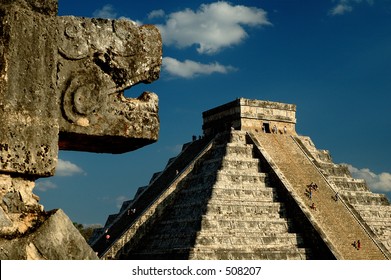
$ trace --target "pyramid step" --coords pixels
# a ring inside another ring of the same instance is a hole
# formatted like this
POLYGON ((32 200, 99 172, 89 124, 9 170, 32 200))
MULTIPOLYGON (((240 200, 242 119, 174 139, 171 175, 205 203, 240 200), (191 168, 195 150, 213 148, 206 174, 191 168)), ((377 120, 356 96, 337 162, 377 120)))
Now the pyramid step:
POLYGON ((226 219, 230 219, 244 221, 250 222, 254 220, 254 218, 261 219, 277 219, 282 218, 286 215, 283 212, 281 213, 266 212, 253 214, 251 213, 244 213, 246 212, 238 213, 233 213, 229 212, 225 213, 224 212, 220 214, 208 213, 208 214, 211 219, 221 219, 219 218, 226 219))
POLYGON ((283 219, 266 219, 254 217, 250 220, 234 220, 227 218, 222 217, 222 218, 218 220, 210 218, 207 216, 205 216, 202 221, 201 226, 202 230, 231 230, 235 232, 241 232, 261 230, 266 230, 266 232, 287 232, 289 228, 289 225, 287 221, 283 219))
MULTIPOLYGON (((391 217, 387 216, 377 216, 371 215, 373 216, 362 216, 366 221, 374 223, 379 223, 390 224, 391 222, 391 217)), ((385 213, 379 213, 379 215, 383 214, 385 213)))
POLYGON ((228 143, 226 148, 226 152, 225 157, 231 159, 247 159, 252 158, 253 152, 253 145, 241 145, 230 143, 228 143))
POLYGON ((234 170, 219 170, 217 174, 217 179, 216 186, 218 186, 224 182, 230 182, 235 184, 236 188, 241 188, 238 186, 243 186, 256 184, 257 185, 259 184, 263 186, 266 184, 268 176, 267 174, 263 173, 256 172, 256 173, 249 174, 241 172, 241 173, 237 172, 234 170))
POLYGON ((211 182, 215 182, 216 178, 216 171, 213 172, 213 169, 212 171, 203 173, 201 174, 188 174, 186 180, 181 182, 180 184, 184 183, 188 186, 191 186, 196 188, 200 187, 205 189, 206 188, 210 188, 210 184, 211 182))
POLYGON ((374 225, 370 225, 370 227, 375 234, 376 234, 378 238, 388 250, 391 250, 391 228, 390 226, 378 225, 379 226, 374 225))
POLYGON ((341 179, 337 177, 331 178, 329 176, 329 179, 333 181, 333 182, 337 187, 339 189, 345 191, 369 191, 368 187, 365 182, 366 181, 356 181, 353 179, 348 180, 348 178, 341 178, 341 179))
POLYGON ((236 189, 235 185, 230 188, 214 188, 212 192, 211 199, 215 201, 215 199, 240 201, 243 200, 256 202, 267 201, 272 201, 275 196, 276 192, 271 188, 267 189, 268 188, 259 189, 253 188, 255 189, 236 189))
POLYGON ((178 226, 178 228, 182 226, 182 227, 188 225, 194 225, 199 224, 201 219, 198 216, 197 218, 193 217, 187 217, 176 219, 172 219, 171 217, 167 217, 169 218, 163 220, 159 223, 162 227, 167 226, 170 228, 173 228, 178 226))
POLYGON ((240 173, 242 170, 246 170, 246 174, 250 171, 258 173, 259 171, 259 160, 257 159, 234 159, 224 158, 221 165, 221 169, 233 169, 240 173))
POLYGON ((256 238, 260 237, 265 238, 289 238, 293 236, 300 242, 304 241, 300 233, 283 232, 266 232, 261 230, 242 232, 229 231, 231 232, 214 231, 210 230, 211 231, 202 231, 197 233, 197 238, 199 238, 205 236, 215 236, 236 237, 241 237, 245 235, 246 236, 250 238, 256 238))
POLYGON ((246 223, 253 226, 241 227, 237 227, 234 225, 224 225, 216 224, 207 223, 209 224, 203 223, 201 225, 201 229, 205 235, 218 235, 220 231, 224 230, 227 233, 231 235, 240 235, 245 234, 250 236, 260 234, 271 235, 278 235, 288 233, 290 233, 290 225, 282 223, 258 223, 249 221, 245 221, 242 224, 246 223))
POLYGON ((191 217, 195 218, 204 215, 204 210, 209 217, 214 217, 217 219, 222 217, 234 219, 249 220, 256 216, 259 219, 271 218, 276 219, 285 216, 285 208, 278 203, 267 202, 260 204, 259 203, 251 204, 251 202, 245 202, 245 204, 239 204, 233 201, 229 201, 216 204, 210 202, 208 205, 206 211, 204 208, 205 203, 198 201, 194 201, 189 203, 179 203, 175 205, 170 213, 171 219, 179 219, 185 217, 191 217))
POLYGON ((184 204, 178 205, 172 208, 172 211, 170 211, 170 220, 177 220, 181 222, 184 220, 182 219, 189 219, 198 220, 202 219, 200 218, 204 213, 203 206, 202 202, 198 204, 193 204, 186 207, 184 204))
POLYGON ((118 216, 120 214, 110 214, 107 219, 105 224, 104 228, 109 227, 118 216))
POLYGON ((243 147, 247 149, 251 149, 250 150, 253 148, 253 144, 249 144, 245 142, 241 141, 242 142, 232 141, 234 142, 230 141, 232 142, 227 142, 226 145, 228 147, 243 147))
POLYGON ((164 172, 160 171, 159 172, 155 172, 152 176, 149 182, 149 184, 150 184, 159 176, 164 172))
POLYGON ((231 130, 230 135, 229 142, 232 143, 241 143, 246 144, 246 133, 245 131, 237 130, 231 130))
POLYGON ((120 213, 126 210, 130 204, 131 205, 133 202, 133 200, 128 200, 123 202, 121 207, 119 211, 119 213, 120 213))
POLYGON ((294 235, 287 236, 259 237, 250 237, 245 235, 241 236, 235 236, 225 235, 218 236, 212 235, 208 236, 204 235, 200 237, 197 237, 195 248, 199 246, 203 247, 207 246, 211 248, 220 248, 223 246, 233 249, 247 248, 250 246, 253 248, 261 249, 272 248, 285 248, 283 249, 294 247, 294 248, 303 246, 303 240, 294 235))
POLYGON ((226 149, 226 145, 225 143, 217 144, 215 143, 211 150, 208 152, 210 156, 210 158, 220 158, 220 159, 225 155, 226 149))
POLYGON ((375 206, 379 206, 383 205, 385 206, 389 205, 389 202, 387 198, 382 194, 373 193, 365 191, 363 192, 359 191, 355 192, 347 191, 343 191, 345 192, 340 192, 350 204, 357 204, 375 206))
POLYGON ((384 212, 391 213, 391 206, 389 205, 375 205, 371 206, 361 205, 354 205, 355 209, 359 211, 367 211, 384 212))
POLYGON ((372 227, 385 227, 385 228, 389 227, 391 231, 391 219, 370 219, 372 220, 367 220, 367 224, 372 227))
POLYGON ((180 221, 182 222, 174 223, 165 223, 159 224, 159 228, 158 233, 154 234, 149 233, 151 234, 148 237, 149 240, 153 236, 162 235, 166 235, 165 234, 172 236, 170 237, 177 236, 180 234, 185 234, 189 235, 193 234, 199 230, 200 228, 200 221, 186 221, 188 222, 180 221))
POLYGON ((196 217, 190 217, 189 216, 180 218, 170 217, 159 223, 159 232, 164 233, 181 232, 204 231, 206 232, 225 231, 231 234, 240 234, 244 232, 262 232, 266 234, 272 233, 276 234, 289 232, 290 227, 290 222, 282 218, 254 217, 248 220, 234 220, 230 217, 223 217, 219 216, 215 217, 204 216, 202 220, 196 217))
POLYGON ((209 204, 207 210, 207 215, 231 215, 241 219, 248 218, 245 216, 255 217, 259 217, 263 215, 270 217, 280 218, 283 213, 285 212, 285 208, 278 203, 265 205, 238 205, 234 203, 217 204, 217 205, 209 204))
MULTIPOLYGON (((234 182, 230 181, 223 180, 219 180, 215 183, 214 188, 217 189, 234 190, 253 191, 257 190, 264 191, 273 190, 273 188, 269 185, 264 182, 256 183, 244 182, 240 184, 235 184, 234 182)), ((277 192, 273 192, 273 194, 275 193, 277 192)), ((257 178, 254 179, 257 180, 257 178)))
POLYGON ((217 171, 221 166, 221 163, 222 159, 220 158, 211 158, 213 159, 208 159, 203 161, 199 163, 200 167, 200 168, 198 171, 199 174, 209 173, 217 171))
POLYGON ((189 259, 202 260, 303 260, 308 259, 310 252, 308 249, 300 248, 288 250, 256 250, 252 251, 244 250, 232 250, 228 249, 224 250, 212 250, 208 248, 199 248, 192 250, 189 259))
POLYGON ((240 170, 232 168, 224 168, 226 169, 222 169, 218 170, 218 176, 220 173, 222 174, 234 176, 243 176, 256 177, 263 173, 260 173, 259 170, 253 169, 240 169, 240 170))
POLYGON ((206 248, 197 248, 197 250, 186 248, 173 248, 169 250, 162 250, 151 252, 133 253, 129 256, 133 259, 142 260, 152 260, 156 259, 161 260, 165 259, 169 260, 178 259, 207 260, 302 260, 309 259, 311 255, 311 251, 307 249, 298 248, 300 249, 282 250, 258 250, 255 252, 251 252, 243 250, 222 250, 224 249, 217 250, 213 250, 206 248))
POLYGON ((187 248, 193 245, 195 249, 200 248, 217 249, 244 250, 251 248, 254 250, 272 250, 270 249, 286 250, 295 249, 304 246, 302 238, 298 237, 293 234, 282 236, 246 236, 244 233, 242 236, 222 235, 203 235, 196 238, 195 234, 177 234, 174 236, 171 234, 157 234, 150 237, 148 243, 144 247, 144 251, 159 249, 182 248, 187 248))
POLYGON ((195 240, 195 235, 193 234, 183 234, 179 235, 175 234, 169 234, 165 233, 167 234, 156 234, 151 236, 145 244, 143 244, 144 250, 147 251, 167 249, 178 248, 186 248, 193 245, 195 240))
POLYGON ((385 218, 385 219, 390 218, 391 220, 391 208, 390 206, 378 205, 373 206, 363 205, 354 205, 355 210, 359 212, 361 216, 365 219, 368 219, 385 218))
POLYGON ((234 181, 244 177, 245 176, 239 175, 241 176, 231 176, 217 178, 209 175, 208 177, 195 176, 183 183, 182 194, 191 193, 193 194, 207 191, 212 189, 213 184, 213 193, 219 194, 222 193, 227 193, 227 195, 233 195, 242 196, 251 195, 255 197, 260 196, 269 196, 276 193, 274 189, 267 185, 264 181, 264 177, 260 176, 254 177, 246 177, 247 181, 240 184, 235 183, 234 181))
POLYGON ((260 209, 264 209, 277 210, 285 209, 285 206, 279 202, 271 201, 263 201, 260 203, 256 202, 258 201, 245 200, 222 200, 218 202, 220 203, 211 202, 207 203, 208 209, 219 207, 251 207, 251 208, 255 207, 260 209))

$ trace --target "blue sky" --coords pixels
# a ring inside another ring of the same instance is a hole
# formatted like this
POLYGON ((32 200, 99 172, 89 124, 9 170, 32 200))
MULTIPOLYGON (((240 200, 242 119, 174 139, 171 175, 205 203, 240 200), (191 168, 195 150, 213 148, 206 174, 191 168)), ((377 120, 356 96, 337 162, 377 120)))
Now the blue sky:
POLYGON ((59 0, 59 15, 71 15, 87 17, 128 18, 140 24, 156 24, 163 34, 163 63, 160 80, 148 85, 137 85, 126 92, 127 96, 136 97, 146 90, 158 93, 161 125, 158 142, 133 152, 119 155, 86 153, 82 152, 60 152, 56 176, 38 180, 35 192, 40 197, 45 209, 62 208, 74 222, 86 224, 104 224, 109 214, 117 213, 122 202, 132 198, 138 187, 147 185, 153 173, 163 170, 168 160, 178 154, 183 144, 191 140, 192 135, 202 135, 202 112, 241 97, 297 104, 297 130, 299 134, 310 136, 318 148, 329 150, 334 162, 349 164, 355 177, 365 178, 373 191, 385 193, 391 198, 391 120, 390 116, 391 92, 391 0, 331 0, 315 1, 311 0, 215 1, 179 1, 167 0, 123 1, 95 0, 73 1, 59 0))

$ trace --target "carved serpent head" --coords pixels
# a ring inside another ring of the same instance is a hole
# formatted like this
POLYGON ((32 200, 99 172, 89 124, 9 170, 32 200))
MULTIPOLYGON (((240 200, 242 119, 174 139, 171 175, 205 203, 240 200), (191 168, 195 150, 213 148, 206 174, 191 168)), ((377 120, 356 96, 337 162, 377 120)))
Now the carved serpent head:
POLYGON ((158 110, 158 99, 156 94, 145 92, 138 98, 124 98, 123 91, 139 83, 150 83, 158 79, 162 60, 162 44, 159 31, 152 25, 139 26, 128 20, 87 19, 71 17, 58 17, 59 37, 57 75, 57 86, 62 113, 60 119, 60 149, 81 150, 85 151, 118 153, 133 150, 157 140, 159 127, 158 110))

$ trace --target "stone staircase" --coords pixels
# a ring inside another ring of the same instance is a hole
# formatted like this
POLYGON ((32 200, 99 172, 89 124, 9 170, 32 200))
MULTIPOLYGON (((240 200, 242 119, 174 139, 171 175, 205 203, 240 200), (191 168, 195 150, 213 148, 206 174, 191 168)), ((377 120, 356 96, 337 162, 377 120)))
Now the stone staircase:
POLYGON ((178 192, 172 203, 165 208, 161 217, 151 228, 145 236, 128 248, 126 253, 121 257, 132 259, 284 259, 307 259, 311 257, 311 250, 305 247, 302 235, 293 232, 294 228, 291 223, 286 217, 284 204, 280 203, 275 189, 268 184, 267 174, 261 172, 258 158, 253 158, 253 145, 246 144, 246 133, 241 131, 231 131, 229 144, 226 139, 227 135, 216 137, 215 143, 206 156, 196 162, 193 171, 187 175, 185 179, 178 184, 178 192))
POLYGON ((288 135, 261 133, 250 133, 251 137, 262 154, 274 170, 296 202, 300 207, 307 217, 318 231, 324 241, 337 259, 386 259, 385 253, 380 248, 371 232, 359 220, 344 202, 340 200, 336 202, 334 199, 336 191, 333 187, 315 165, 313 161, 304 152, 293 137, 288 135), (318 184, 318 190, 313 191, 312 199, 308 198, 307 187, 312 182, 318 184), (357 250, 352 244, 356 240, 361 240, 361 249, 357 250), (315 202, 316 210, 310 208, 311 204, 315 202))
POLYGON ((335 189, 345 201, 369 227, 371 230, 381 242, 387 251, 391 252, 391 205, 387 198, 382 194, 372 193, 369 189, 365 181, 361 179, 353 179, 347 167, 348 166, 333 163, 328 151, 316 149, 315 145, 309 137, 305 136, 297 137, 298 142, 303 149, 325 176, 335 189))
MULTIPOLYGON (((119 212, 111 215, 110 214, 104 227, 105 228, 97 229, 93 236, 89 241, 89 243, 99 257, 104 257, 105 253, 113 247, 120 247, 127 242, 123 240, 121 244, 117 244, 119 239, 124 238, 124 235, 129 228, 131 228, 140 217, 160 195, 166 191, 175 180, 182 175, 183 170, 194 160, 194 156, 201 152, 208 144, 211 139, 201 139, 183 145, 181 153, 175 158, 169 160, 164 170, 165 171, 155 173, 152 177, 148 186, 140 187, 133 200, 124 202, 119 212), (136 209, 136 213, 130 215, 128 214, 130 209, 136 209), (106 231, 110 236, 110 240, 105 239, 106 231), (182 173, 178 175, 177 171, 182 173)), ((115 253, 111 253, 107 258, 111 258, 115 257, 115 253)), ((113 249, 116 253, 119 249, 113 249)))

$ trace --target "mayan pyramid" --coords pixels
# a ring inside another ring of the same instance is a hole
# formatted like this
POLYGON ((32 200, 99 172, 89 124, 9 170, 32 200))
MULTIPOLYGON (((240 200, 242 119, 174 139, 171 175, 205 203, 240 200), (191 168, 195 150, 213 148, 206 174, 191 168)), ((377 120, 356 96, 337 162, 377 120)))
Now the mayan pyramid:
POLYGON ((353 179, 346 166, 333 163, 329 151, 317 149, 310 138, 296 134, 296 105, 240 98, 203 113, 203 137, 184 145, 178 156, 169 160, 164 170, 154 174, 148 186, 140 187, 133 200, 124 202, 118 214, 110 215, 104 227, 96 232, 90 243, 101 259, 242 259, 246 260, 257 259, 282 260, 299 259, 391 259, 391 204, 384 195, 372 193, 363 180, 353 179), (308 187, 312 182, 316 187, 308 187))

